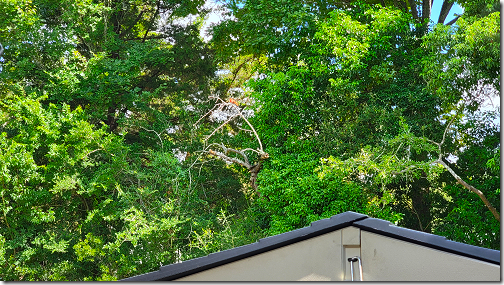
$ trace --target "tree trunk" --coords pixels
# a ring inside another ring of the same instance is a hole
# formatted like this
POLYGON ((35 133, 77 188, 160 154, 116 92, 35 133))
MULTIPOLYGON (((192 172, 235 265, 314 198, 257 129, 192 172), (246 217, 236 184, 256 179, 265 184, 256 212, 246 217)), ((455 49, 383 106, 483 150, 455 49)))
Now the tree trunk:
POLYGON ((422 7, 422 20, 424 21, 429 19, 430 18, 431 10, 431 0, 423 0, 422 7))
POLYGON ((416 5, 415 0, 408 0, 411 10, 411 13, 414 19, 417 20, 418 20, 419 16, 418 18, 418 13, 416 5))
POLYGON ((442 5, 440 13, 438 20, 438 23, 444 24, 444 22, 450 11, 454 3, 452 2, 448 2, 448 0, 445 0, 442 5))
POLYGON ((115 108, 112 106, 108 108, 107 113, 107 121, 106 123, 109 127, 109 131, 112 132, 116 130, 118 126, 117 119, 115 115, 116 111, 116 108, 115 108))

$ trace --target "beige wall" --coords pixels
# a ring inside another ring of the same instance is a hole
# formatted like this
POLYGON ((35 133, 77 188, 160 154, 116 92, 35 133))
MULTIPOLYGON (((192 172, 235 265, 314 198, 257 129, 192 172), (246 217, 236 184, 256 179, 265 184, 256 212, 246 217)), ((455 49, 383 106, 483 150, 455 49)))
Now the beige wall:
POLYGON ((297 280, 310 281, 329 281, 344 280, 344 274, 347 262, 344 262, 346 246, 354 246, 360 244, 359 230, 354 227, 350 227, 343 230, 339 230, 264 253, 185 277, 175 280, 178 281, 293 281, 297 280))
MULTIPOLYGON (((350 271, 347 259, 354 256, 361 256, 364 281, 500 281, 500 266, 444 252, 360 230, 354 226, 346 228, 234 262, 175 280, 178 281, 293 281, 297 280, 308 281, 335 281, 350 280, 350 271)), ((355 280, 359 279, 357 263, 353 263, 355 280)))
POLYGON ((448 253, 368 232, 361 230, 363 277, 365 281, 479 281, 500 281, 500 266, 448 253))

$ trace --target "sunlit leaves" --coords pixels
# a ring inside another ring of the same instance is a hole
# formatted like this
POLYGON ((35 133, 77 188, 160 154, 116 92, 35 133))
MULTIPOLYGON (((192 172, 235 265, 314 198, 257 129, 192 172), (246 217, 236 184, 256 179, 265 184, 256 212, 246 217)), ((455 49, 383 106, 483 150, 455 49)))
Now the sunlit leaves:
POLYGON ((337 11, 331 13, 331 18, 327 21, 322 22, 319 30, 315 35, 316 38, 320 38, 324 41, 322 45, 327 46, 338 64, 342 64, 346 68, 358 68, 361 64, 361 59, 366 56, 369 48, 369 44, 367 41, 367 37, 369 37, 369 32, 367 29, 367 25, 361 23, 351 18, 350 16, 343 12, 337 11))
POLYGON ((500 90, 500 62, 493 60, 499 57, 500 51, 500 42, 498 38, 500 34, 499 11, 482 18, 470 17, 463 17, 458 20, 458 26, 451 28, 439 25, 435 26, 434 30, 425 37, 424 47, 433 51, 423 62, 424 69, 423 73, 428 82, 428 86, 431 91, 440 95, 444 101, 444 105, 456 103, 459 99, 464 99, 468 105, 476 101, 479 105, 485 96, 492 96, 491 92, 485 91, 484 85, 492 85, 494 90, 500 90))

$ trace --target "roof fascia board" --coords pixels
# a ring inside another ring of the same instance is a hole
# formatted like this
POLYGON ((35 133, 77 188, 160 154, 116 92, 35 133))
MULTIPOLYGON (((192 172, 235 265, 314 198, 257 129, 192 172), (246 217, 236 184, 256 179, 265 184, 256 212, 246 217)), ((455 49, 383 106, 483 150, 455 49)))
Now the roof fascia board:
POLYGON ((388 221, 372 218, 365 215, 353 212, 345 212, 326 219, 312 222, 310 226, 296 230, 262 239, 255 243, 215 253, 202 257, 160 267, 158 271, 148 273, 127 278, 119 281, 170 281, 252 256, 318 236, 347 227, 353 226, 366 231, 431 248, 495 264, 500 266, 500 251, 469 245, 448 240, 444 237, 399 227, 394 225, 388 221))
POLYGON ((310 226, 296 230, 262 239, 255 243, 223 251, 210 254, 206 256, 178 263, 163 266, 157 271, 152 272, 120 280, 121 281, 168 281, 180 278, 229 263, 295 243, 321 235, 343 228, 347 227, 360 220, 368 218, 369 216, 353 212, 345 212, 327 219, 312 222, 310 226))
POLYGON ((389 237, 408 242, 451 253, 499 265, 500 265, 500 251, 496 250, 479 247, 457 242, 449 240, 444 237, 422 232, 395 226, 395 225, 387 221, 373 218, 369 218, 352 223, 354 224, 352 225, 363 230, 389 237))

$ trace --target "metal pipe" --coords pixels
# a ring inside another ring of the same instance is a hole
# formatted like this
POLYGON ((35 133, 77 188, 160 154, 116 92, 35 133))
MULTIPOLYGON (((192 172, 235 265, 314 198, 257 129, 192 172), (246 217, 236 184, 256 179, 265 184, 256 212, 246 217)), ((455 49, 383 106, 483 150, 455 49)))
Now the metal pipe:
POLYGON ((363 276, 362 263, 360 257, 356 256, 355 258, 357 258, 359 263, 359 269, 360 277, 360 281, 363 281, 363 276))
POLYGON ((348 258, 348 260, 350 263, 351 279, 351 281, 354 281, 353 265, 354 258, 348 258))
POLYGON ((354 281, 353 264, 353 262, 358 261, 359 263, 359 269, 360 281, 363 281, 363 277, 362 264, 360 257, 356 256, 352 257, 347 259, 350 263, 351 279, 351 281, 354 281))

